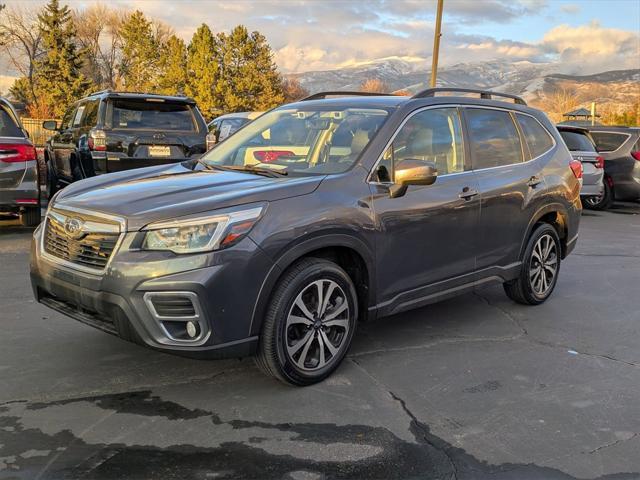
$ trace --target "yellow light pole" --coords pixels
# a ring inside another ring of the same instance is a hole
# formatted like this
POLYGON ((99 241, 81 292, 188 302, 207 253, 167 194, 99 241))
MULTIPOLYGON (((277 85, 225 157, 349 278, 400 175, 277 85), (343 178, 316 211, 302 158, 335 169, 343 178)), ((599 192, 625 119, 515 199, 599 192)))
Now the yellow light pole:
POLYGON ((431 75, 430 84, 431 88, 436 87, 437 73, 439 52, 441 32, 441 24, 442 20, 443 4, 444 0, 438 0, 437 6, 436 21, 433 50, 431 75))

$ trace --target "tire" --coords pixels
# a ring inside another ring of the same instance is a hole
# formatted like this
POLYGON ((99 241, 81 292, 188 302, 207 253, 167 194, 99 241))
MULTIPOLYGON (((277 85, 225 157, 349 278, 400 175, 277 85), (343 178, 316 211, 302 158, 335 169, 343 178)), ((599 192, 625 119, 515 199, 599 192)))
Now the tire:
POLYGON ((601 196, 586 197, 583 202, 583 206, 587 209, 592 210, 596 210, 600 211, 609 209, 613 202, 613 192, 611 187, 607 179, 605 177, 604 184, 604 190, 601 196))
POLYGON ((41 220, 41 210, 39 206, 37 207, 29 207, 25 208, 25 210, 21 212, 20 217, 21 226, 32 227, 39 225, 41 220))
POLYGON ((515 302, 526 305, 537 305, 546 301, 552 293, 556 285, 560 269, 561 258, 561 247, 558 235, 554 227, 549 224, 545 223, 536 227, 531 235, 525 250, 520 273, 518 278, 504 284, 505 294, 515 302), (545 266, 539 265, 543 262, 545 266))
POLYGON ((46 186, 47 192, 47 200, 49 201, 53 196, 59 189, 57 176, 52 166, 51 161, 47 161, 47 182, 46 186))
POLYGON ((336 369, 348 351, 356 328, 358 313, 357 295, 352 280, 344 270, 331 261, 317 258, 304 258, 296 263, 285 272, 275 288, 269 304, 262 328, 258 350, 255 360, 261 370, 287 384, 303 386, 320 382, 336 369), (326 302, 318 303, 320 289, 317 285, 322 285, 322 295, 326 302))

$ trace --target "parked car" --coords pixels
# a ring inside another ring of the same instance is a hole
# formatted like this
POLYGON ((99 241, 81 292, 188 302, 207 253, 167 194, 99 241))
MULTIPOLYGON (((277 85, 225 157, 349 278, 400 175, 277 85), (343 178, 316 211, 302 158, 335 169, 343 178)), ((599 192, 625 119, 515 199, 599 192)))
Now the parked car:
POLYGON ((605 189, 597 208, 603 209, 608 208, 614 200, 640 200, 640 128, 634 127, 593 126, 588 128, 604 161, 604 168, 605 176, 604 183, 605 189))
POLYGON ((258 111, 254 112, 244 112, 232 113, 220 116, 211 121, 208 125, 209 132, 206 138, 207 146, 207 150, 231 135, 248 123, 263 114, 265 112, 258 111))
POLYGON ((4 213, 19 214, 22 225, 29 226, 36 226, 40 221, 41 217, 38 178, 37 156, 36 151, 26 132, 23 128, 17 114, 9 101, 0 96, 0 212, 4 213))
POLYGON ((349 349, 358 321, 395 314, 493 283, 503 283, 507 295, 518 303, 534 305, 544 302, 555 288, 561 262, 576 245, 581 210, 580 193, 581 163, 573 159, 559 133, 542 111, 528 107, 520 97, 485 91, 431 88, 411 98, 387 95, 334 98, 322 93, 264 114, 198 160, 167 166, 158 166, 84 180, 61 191, 49 207, 45 222, 35 233, 31 261, 31 278, 36 300, 55 310, 110 333, 162 351, 203 358, 236 357, 254 354, 261 369, 285 382, 304 386, 321 380, 335 370, 349 349), (264 152, 286 149, 307 152, 277 157, 269 162, 243 164, 247 150, 257 143, 264 152), (442 93, 470 92, 480 97, 436 96, 442 93), (350 138, 349 147, 332 147, 334 140, 350 138), (291 135, 272 135, 284 125, 291 135))
POLYGON ((44 122, 43 127, 57 132, 46 144, 45 152, 48 174, 48 190, 51 197, 60 187, 82 179, 101 174, 149 166, 179 162, 205 152, 207 128, 194 100, 189 98, 136 93, 116 92, 108 90, 92 94, 76 103, 66 112, 60 126, 54 121, 44 122))
POLYGON ((558 125, 557 127, 573 158, 581 162, 583 167, 583 184, 581 190, 581 196, 583 204, 586 208, 598 209, 602 208, 602 197, 604 193, 604 158, 598 153, 594 141, 587 129, 579 127, 562 125, 558 125))

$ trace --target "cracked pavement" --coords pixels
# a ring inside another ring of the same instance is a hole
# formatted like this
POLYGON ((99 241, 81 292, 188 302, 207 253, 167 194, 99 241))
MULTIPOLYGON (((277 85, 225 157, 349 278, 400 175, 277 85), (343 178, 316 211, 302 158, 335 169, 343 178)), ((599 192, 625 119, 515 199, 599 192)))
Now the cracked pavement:
POLYGON ((531 308, 511 303, 498 285, 414 311, 360 325, 348 358, 334 375, 316 387, 290 388, 260 374, 250 359, 205 362, 175 357, 130 344, 54 313, 33 301, 28 280, 29 230, 8 226, 0 227, 0 322, 0 479, 170 479, 251 478, 314 479, 331 478, 518 479, 640 479, 640 289, 640 204, 625 203, 608 212, 584 212, 577 250, 563 264, 555 294, 546 304, 531 308))

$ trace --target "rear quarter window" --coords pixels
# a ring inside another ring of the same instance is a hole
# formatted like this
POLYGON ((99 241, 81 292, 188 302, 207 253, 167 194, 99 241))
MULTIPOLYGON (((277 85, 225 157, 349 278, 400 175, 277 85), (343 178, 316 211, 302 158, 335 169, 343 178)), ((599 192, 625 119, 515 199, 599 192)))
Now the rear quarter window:
POLYGON ((594 152, 596 151, 595 147, 589 138, 586 134, 577 132, 569 131, 560 131, 560 134, 565 142, 567 146, 570 151, 579 151, 594 152))
POLYGON ((518 132, 510 114, 506 111, 475 108, 469 108, 465 111, 468 123, 473 165, 473 169, 481 169, 523 163, 522 148, 518 132))
POLYGON ((628 135, 621 133, 602 132, 592 131, 591 134, 594 140, 599 151, 605 152, 609 152, 617 150, 627 139, 628 135))
POLYGON ((0 137, 24 137, 23 133, 19 126, 15 122, 11 114, 2 107, 0 105, 0 137))
POLYGON ((531 158, 535 158, 547 152, 553 147, 554 142, 548 131, 534 118, 527 115, 520 114, 516 114, 516 117, 522 131, 530 153, 531 158))
POLYGON ((133 129, 175 131, 196 131, 197 127, 191 107, 187 104, 170 102, 160 102, 140 100, 126 100, 114 100, 111 115, 111 122, 112 128, 121 129, 133 129))

